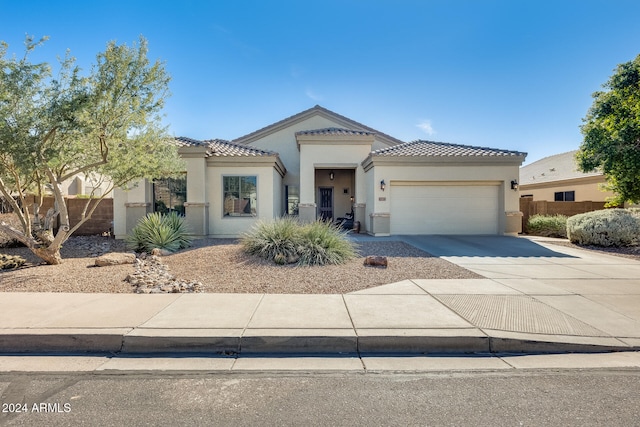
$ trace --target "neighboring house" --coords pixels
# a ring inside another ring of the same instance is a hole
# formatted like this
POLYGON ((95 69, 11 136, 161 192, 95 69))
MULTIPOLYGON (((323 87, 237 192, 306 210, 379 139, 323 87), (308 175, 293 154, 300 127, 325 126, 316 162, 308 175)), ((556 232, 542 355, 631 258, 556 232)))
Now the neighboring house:
POLYGON ((602 187, 606 182, 604 175, 600 172, 591 172, 587 173, 579 171, 576 160, 577 150, 564 153, 553 155, 524 166, 520 170, 520 197, 530 197, 535 201, 571 201, 580 202, 585 201, 604 202, 608 198, 615 195, 611 191, 603 191, 602 187))
POLYGON ((112 190, 110 190, 112 183, 108 178, 95 174, 87 174, 81 173, 61 183, 62 193, 66 196, 86 196, 101 197, 105 194, 105 197, 112 197, 112 190))
MULTIPOLYGON (((182 137, 177 139, 180 155, 186 160, 186 218, 197 236, 236 237, 250 228, 259 220, 269 220, 286 214, 295 215, 304 221, 342 217, 353 210, 362 232, 377 236, 400 234, 517 234, 521 228, 517 182, 526 153, 498 149, 425 141, 404 142, 319 106, 317 106, 232 141, 217 140, 199 141, 182 137)), ((153 184, 144 183, 129 191, 115 191, 115 237, 122 237, 155 205, 153 184)))

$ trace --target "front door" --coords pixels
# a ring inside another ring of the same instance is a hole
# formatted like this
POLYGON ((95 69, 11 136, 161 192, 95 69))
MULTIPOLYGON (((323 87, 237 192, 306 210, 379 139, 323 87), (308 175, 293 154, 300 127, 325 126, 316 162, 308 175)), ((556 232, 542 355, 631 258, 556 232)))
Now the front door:
POLYGON ((319 187, 319 218, 323 220, 333 220, 333 187, 319 187))

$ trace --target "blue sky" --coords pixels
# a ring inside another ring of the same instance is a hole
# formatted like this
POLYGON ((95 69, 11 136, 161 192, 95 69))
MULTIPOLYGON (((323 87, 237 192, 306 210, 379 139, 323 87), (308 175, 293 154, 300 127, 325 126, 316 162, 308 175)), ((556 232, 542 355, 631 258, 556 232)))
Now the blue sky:
POLYGON ((172 77, 171 93, 165 112, 170 134, 201 139, 215 138, 234 139, 318 104, 404 141, 420 139, 528 151, 527 163, 554 154, 578 148, 581 141, 579 126, 592 102, 591 93, 600 89, 618 63, 630 61, 640 53, 640 3, 636 0, 475 1, 345 0, 301 1, 204 1, 194 0, 30 1, 0 0, 0 39, 9 43, 11 52, 20 53, 25 34, 51 37, 33 58, 52 62, 68 48, 86 70, 109 40, 130 44, 143 35, 149 42, 151 59, 162 59, 172 77))

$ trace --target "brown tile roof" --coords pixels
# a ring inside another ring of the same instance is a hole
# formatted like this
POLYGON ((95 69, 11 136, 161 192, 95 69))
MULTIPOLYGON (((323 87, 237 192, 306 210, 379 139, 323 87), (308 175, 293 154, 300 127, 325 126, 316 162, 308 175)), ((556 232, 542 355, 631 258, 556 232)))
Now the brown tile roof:
POLYGON ((527 154, 521 152, 483 147, 472 146, 430 141, 420 140, 410 142, 374 151, 370 154, 373 156, 406 156, 449 157, 523 157, 527 154))
POLYGON ((205 141, 191 139, 186 137, 177 137, 175 139, 179 147, 186 147, 190 146, 197 147, 207 147, 206 157, 217 156, 233 157, 250 156, 277 156, 278 154, 271 151, 258 149, 251 146, 233 143, 222 139, 204 140, 205 141))
POLYGON ((296 135, 341 135, 350 136, 357 135, 366 136, 375 135, 375 132, 364 131, 347 129, 341 128, 335 128, 331 127, 333 128, 328 128, 312 130, 307 130, 296 132, 296 135))

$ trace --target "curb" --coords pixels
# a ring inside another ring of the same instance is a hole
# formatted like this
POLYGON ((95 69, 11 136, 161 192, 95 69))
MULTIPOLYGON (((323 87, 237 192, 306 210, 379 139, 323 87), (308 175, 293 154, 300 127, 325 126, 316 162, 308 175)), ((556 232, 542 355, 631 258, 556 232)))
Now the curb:
POLYGON ((360 336, 303 335, 297 336, 272 334, 265 336, 230 336, 223 334, 216 335, 204 330, 165 330, 158 335, 138 331, 106 330, 66 330, 18 331, 0 334, 0 353, 112 353, 119 354, 190 353, 228 355, 280 354, 284 356, 296 354, 316 354, 335 355, 361 353, 366 354, 440 354, 507 353, 516 354, 545 353, 582 353, 640 351, 640 346, 629 345, 613 337, 569 337, 545 336, 537 337, 533 334, 517 338, 509 333, 479 336, 475 334, 439 335, 410 335, 396 336, 388 334, 360 336))

